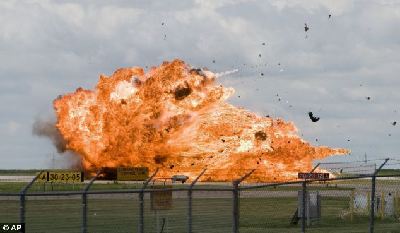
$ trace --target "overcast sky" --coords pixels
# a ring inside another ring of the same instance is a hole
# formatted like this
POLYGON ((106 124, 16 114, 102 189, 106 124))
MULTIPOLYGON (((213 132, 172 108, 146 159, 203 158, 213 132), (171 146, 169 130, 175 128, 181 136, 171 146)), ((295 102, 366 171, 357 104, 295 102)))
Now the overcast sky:
MULTIPOLYGON (((179 58, 196 67, 206 67, 215 72, 238 69, 238 73, 221 78, 220 83, 236 88, 236 94, 228 101, 263 115, 268 115, 294 121, 303 137, 314 144, 348 148, 353 153, 345 157, 333 158, 333 160, 361 160, 366 152, 369 159, 388 157, 400 159, 400 77, 400 1, 383 0, 379 1, 322 0, 218 1, 211 0, 187 1, 90 1, 13 1, 3 0, 0 4, 0 168, 44 168, 53 166, 52 154, 57 152, 49 140, 32 135, 32 125, 36 118, 45 118, 53 116, 52 101, 57 95, 74 91, 77 87, 94 88, 100 74, 110 75, 119 67, 159 65, 162 61, 179 58), (313 124, 306 114, 311 111, 321 120, 313 124), (305 22, 310 30, 305 32, 305 22)), ((63 157, 55 154, 56 166, 62 166, 63 157)))

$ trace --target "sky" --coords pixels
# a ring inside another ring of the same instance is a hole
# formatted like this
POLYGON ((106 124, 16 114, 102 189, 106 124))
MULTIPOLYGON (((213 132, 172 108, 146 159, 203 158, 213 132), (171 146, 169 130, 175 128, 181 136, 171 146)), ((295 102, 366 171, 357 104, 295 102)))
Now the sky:
POLYGON ((0 4, 0 169, 64 167, 69 155, 59 155, 48 139, 33 135, 32 126, 35 120, 54 117, 52 102, 58 95, 72 92, 79 87, 92 89, 96 84, 100 74, 111 75, 117 68, 134 66, 149 67, 179 58, 195 67, 205 67, 217 73, 238 68, 237 73, 220 78, 219 82, 225 86, 236 88, 236 93, 228 100, 232 104, 246 108, 261 115, 268 115, 294 122, 303 138, 315 145, 325 145, 350 149, 352 154, 345 156, 336 156, 323 161, 350 161, 363 160, 366 154, 368 159, 394 158, 400 159, 399 145, 400 129, 400 65, 400 1, 390 0, 362 1, 338 0, 282 0, 236 1, 232 0, 164 1, 79 1, 22 1, 3 0, 0 4), (311 122, 308 116, 310 110, 321 119, 317 122, 311 122), (305 32, 305 23, 309 29, 305 32))

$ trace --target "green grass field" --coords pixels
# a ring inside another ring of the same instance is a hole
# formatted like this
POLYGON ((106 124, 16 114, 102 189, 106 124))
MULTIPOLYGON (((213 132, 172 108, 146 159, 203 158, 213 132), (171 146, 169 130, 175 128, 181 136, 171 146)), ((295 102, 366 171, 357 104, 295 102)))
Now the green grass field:
MULTIPOLYGON (((274 232, 278 233, 285 232, 300 232, 300 225, 291 225, 290 220, 297 206, 297 198, 286 198, 273 197, 269 198, 240 198, 240 232, 244 233, 267 232, 274 232)), ((137 224, 139 220, 138 212, 139 204, 135 195, 116 198, 108 195, 98 196, 89 196, 88 205, 88 232, 100 233, 113 232, 117 233, 128 232, 137 232, 137 224)), ((26 205, 27 233, 79 232, 81 225, 81 199, 52 200, 28 200, 26 205)), ((228 198, 196 198, 193 202, 193 232, 199 232, 222 233, 231 231, 232 215, 232 201, 228 198)), ((345 198, 323 198, 322 203, 322 218, 317 222, 313 222, 311 227, 306 232, 341 232, 345 233, 354 232, 368 232, 368 215, 360 216, 354 215, 352 220, 348 217, 342 217, 344 211, 349 208, 349 201, 345 198)), ((173 199, 173 209, 154 211, 150 209, 150 201, 146 197, 145 204, 145 232, 157 232, 157 222, 159 232, 164 222, 164 232, 183 233, 187 228, 187 198, 173 199)), ((4 222, 18 222, 18 201, 0 201, 0 219, 4 222)), ((395 219, 378 219, 376 221, 376 232, 400 232, 400 222, 395 219)))
MULTIPOLYGON (((53 183, 55 184, 47 183, 35 183, 29 190, 29 192, 58 191, 74 191, 83 190, 86 184, 83 183, 71 184, 53 183)), ((108 182, 110 183, 94 183, 90 188, 90 190, 107 190, 130 189, 140 189, 143 185, 139 183, 108 182)), ((27 182, 0 182, 0 193, 11 193, 20 192, 27 184, 27 182)), ((312 186, 309 187, 309 190, 354 190, 350 187, 344 187, 332 185, 319 185, 318 187, 312 186)), ((257 190, 282 191, 290 191, 297 190, 299 186, 273 186, 260 188, 257 190)), ((200 185, 194 187, 196 188, 228 188, 233 186, 224 185, 200 185)), ((174 184, 173 188, 179 188, 188 187, 188 185, 174 184)), ((152 187, 151 183, 148 187, 152 187)))

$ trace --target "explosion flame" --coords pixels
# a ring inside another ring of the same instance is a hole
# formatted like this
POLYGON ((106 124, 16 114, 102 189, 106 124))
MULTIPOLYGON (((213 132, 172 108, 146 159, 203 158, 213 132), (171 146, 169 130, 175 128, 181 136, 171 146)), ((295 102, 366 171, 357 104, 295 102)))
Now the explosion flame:
POLYGON ((146 166, 152 171, 159 167, 162 176, 171 176, 177 174, 183 174, 193 178, 206 166, 208 171, 202 180, 221 181, 230 181, 239 177, 251 169, 256 169, 249 179, 255 181, 282 181, 297 178, 297 172, 310 170, 314 159, 319 159, 336 154, 346 154, 348 150, 325 147, 314 147, 300 138, 293 123, 267 117, 262 117, 238 107, 233 106, 225 102, 235 91, 216 84, 217 75, 205 69, 194 69, 179 59, 152 68, 146 73, 139 67, 118 69, 111 77, 101 75, 95 90, 86 90, 79 88, 73 93, 61 96, 53 102, 57 117, 57 126, 66 143, 66 148, 73 151, 81 156, 84 168, 92 171, 102 167, 135 166, 146 166))

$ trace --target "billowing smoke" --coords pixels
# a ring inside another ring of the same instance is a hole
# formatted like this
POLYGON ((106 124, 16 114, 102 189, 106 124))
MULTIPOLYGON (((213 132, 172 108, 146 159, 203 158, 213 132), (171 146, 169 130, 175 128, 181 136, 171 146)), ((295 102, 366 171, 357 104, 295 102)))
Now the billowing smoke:
POLYGON ((55 119, 47 118, 49 119, 37 118, 33 124, 32 129, 32 133, 37 136, 42 137, 46 137, 50 139, 55 147, 56 147, 58 153, 64 153, 66 150, 66 144, 67 144, 57 127, 56 128, 56 123, 55 119))

